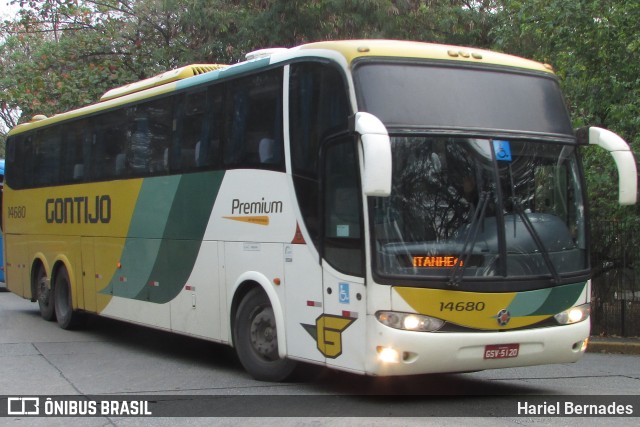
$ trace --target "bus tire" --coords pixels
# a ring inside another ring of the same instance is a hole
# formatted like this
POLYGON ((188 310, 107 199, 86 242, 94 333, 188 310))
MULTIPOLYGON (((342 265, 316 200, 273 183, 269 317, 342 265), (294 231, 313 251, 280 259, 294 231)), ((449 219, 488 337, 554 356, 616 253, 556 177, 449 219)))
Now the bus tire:
POLYGON ((278 352, 276 323, 273 309, 267 296, 260 288, 254 288, 245 295, 240 303, 236 312, 233 335, 236 352, 241 363, 245 369, 254 379, 262 381, 283 381, 291 375, 297 364, 292 360, 279 358, 278 352))
POLYGON ((34 279, 34 284, 36 299, 38 302, 40 314, 43 319, 49 321, 54 320, 55 316, 54 300, 51 286, 47 284, 47 278, 44 266, 38 265, 34 279))
POLYGON ((66 268, 61 268, 56 275, 54 289, 54 298, 55 313, 58 325, 63 329, 73 329, 78 326, 81 314, 73 310, 72 301, 71 289, 69 277, 66 268))

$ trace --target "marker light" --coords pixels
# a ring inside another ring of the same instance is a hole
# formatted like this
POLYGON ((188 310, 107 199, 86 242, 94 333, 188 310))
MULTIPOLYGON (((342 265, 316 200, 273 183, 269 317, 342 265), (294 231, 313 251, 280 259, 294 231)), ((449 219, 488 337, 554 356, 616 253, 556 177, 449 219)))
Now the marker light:
POLYGON ((586 339, 582 341, 581 351, 584 352, 587 350, 589 341, 589 338, 586 339))
POLYGON ((559 324, 563 325, 576 323, 584 320, 588 318, 590 313, 590 303, 572 307, 562 312, 555 315, 554 317, 559 324))
POLYGON ((415 314, 389 311, 380 311, 375 314, 378 321, 387 326, 397 329, 424 332, 430 332, 439 330, 445 323, 443 320, 427 316, 415 314))

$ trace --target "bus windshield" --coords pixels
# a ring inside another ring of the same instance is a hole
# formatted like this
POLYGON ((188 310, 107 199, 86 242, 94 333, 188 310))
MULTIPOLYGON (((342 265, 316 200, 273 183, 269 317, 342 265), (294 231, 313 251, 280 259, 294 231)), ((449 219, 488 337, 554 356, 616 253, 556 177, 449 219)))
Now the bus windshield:
POLYGON ((521 278, 551 277, 557 280, 564 275, 584 274, 588 266, 586 250, 584 208, 579 170, 573 145, 554 144, 531 140, 502 140, 433 136, 395 136, 391 138, 393 158, 392 194, 388 198, 371 198, 371 209, 376 272, 381 276, 450 278, 489 277, 494 280, 498 277, 521 278))

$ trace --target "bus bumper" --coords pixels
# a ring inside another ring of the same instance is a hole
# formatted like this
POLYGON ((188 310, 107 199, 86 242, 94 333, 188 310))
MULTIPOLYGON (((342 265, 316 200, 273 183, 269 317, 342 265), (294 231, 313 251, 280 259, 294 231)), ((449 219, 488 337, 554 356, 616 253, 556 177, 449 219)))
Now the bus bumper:
POLYGON ((444 333, 413 332, 394 329, 381 324, 374 316, 367 316, 368 326, 368 348, 365 369, 367 375, 383 376, 410 375, 432 373, 462 372, 558 363, 576 362, 583 355, 590 332, 590 319, 575 324, 554 327, 500 332, 444 333), (513 349, 517 343, 517 356, 513 357, 513 351, 507 352, 503 357, 487 359, 484 354, 488 346, 504 346, 513 349))

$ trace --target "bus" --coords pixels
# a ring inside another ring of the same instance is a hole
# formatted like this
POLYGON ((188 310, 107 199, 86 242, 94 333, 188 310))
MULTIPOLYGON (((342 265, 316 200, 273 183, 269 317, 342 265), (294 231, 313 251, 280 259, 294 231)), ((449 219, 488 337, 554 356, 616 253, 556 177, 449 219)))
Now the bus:
POLYGON ((611 153, 619 171, 619 202, 632 205, 636 199, 636 165, 628 144, 613 132, 594 127, 574 130, 556 78, 550 66, 492 51, 407 41, 355 40, 318 42, 291 48, 264 49, 247 54, 246 61, 231 65, 195 64, 109 91, 95 104, 16 126, 8 135, 4 216, 7 285, 9 290, 38 304, 41 317, 71 330, 87 312, 233 346, 245 370, 257 380, 278 381, 288 378, 300 362, 371 376, 393 376, 445 372, 458 372, 577 361, 585 351, 590 331, 589 216, 579 152, 592 143, 611 153))

